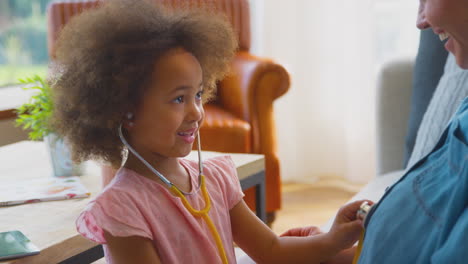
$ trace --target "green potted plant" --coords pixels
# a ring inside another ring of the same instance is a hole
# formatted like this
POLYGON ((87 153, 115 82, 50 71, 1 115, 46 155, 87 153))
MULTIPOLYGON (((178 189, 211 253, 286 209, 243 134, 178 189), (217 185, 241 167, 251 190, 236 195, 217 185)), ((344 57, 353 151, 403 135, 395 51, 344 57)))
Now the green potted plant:
POLYGON ((36 75, 31 78, 19 79, 19 81, 23 86, 23 90, 31 90, 37 92, 31 96, 30 100, 19 107, 16 110, 18 116, 16 120, 16 125, 21 127, 25 130, 28 130, 28 137, 32 140, 42 140, 52 132, 52 130, 49 121, 53 108, 53 102, 50 88, 47 83, 40 76, 36 75))
POLYGON ((28 131, 28 137, 32 140, 44 140, 49 149, 54 175, 58 177, 65 176, 76 176, 82 174, 82 165, 72 163, 71 156, 69 149, 62 139, 55 134, 52 126, 50 120, 53 110, 53 102, 51 89, 46 80, 37 75, 30 78, 20 79, 19 82, 23 85, 23 89, 35 91, 29 101, 17 108, 17 114, 16 125, 28 131))

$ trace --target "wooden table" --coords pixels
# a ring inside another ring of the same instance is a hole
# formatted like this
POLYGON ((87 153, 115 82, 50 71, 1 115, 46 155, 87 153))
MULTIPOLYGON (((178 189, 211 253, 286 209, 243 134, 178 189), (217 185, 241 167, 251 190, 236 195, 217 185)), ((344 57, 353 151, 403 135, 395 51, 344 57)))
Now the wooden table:
MULTIPOLYGON (((86 174, 80 177, 84 185, 89 189, 92 194, 90 198, 37 203, 6 207, 0 207, 0 232, 15 230, 21 230, 42 252, 38 255, 1 262, 0 263, 19 264, 32 263, 36 264, 65 263, 89 263, 102 257, 102 247, 86 239, 77 233, 75 226, 75 220, 88 202, 98 194, 101 188, 100 166, 92 162, 86 162, 86 174)), ((41 177, 53 177, 48 153, 45 144, 41 142, 22 141, 17 143, 0 147, 0 185, 17 180, 31 179, 41 177)), ((236 165, 239 178, 243 189, 255 187, 257 195, 257 214, 264 222, 266 217, 265 211, 264 156, 253 154, 230 154, 236 165)), ((224 154, 213 152, 203 152, 203 159, 224 154)), ((196 153, 191 153, 190 158, 196 159, 196 153)))

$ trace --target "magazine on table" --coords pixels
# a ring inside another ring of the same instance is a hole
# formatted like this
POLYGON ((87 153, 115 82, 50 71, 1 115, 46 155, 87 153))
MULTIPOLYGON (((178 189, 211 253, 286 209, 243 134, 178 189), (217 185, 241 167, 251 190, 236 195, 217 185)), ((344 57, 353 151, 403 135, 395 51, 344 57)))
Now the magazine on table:
POLYGON ((7 206, 30 203, 50 201, 71 199, 84 198, 89 197, 90 193, 81 182, 79 177, 74 176, 72 177, 44 177, 13 182, 8 184, 0 184, 0 207, 7 206))

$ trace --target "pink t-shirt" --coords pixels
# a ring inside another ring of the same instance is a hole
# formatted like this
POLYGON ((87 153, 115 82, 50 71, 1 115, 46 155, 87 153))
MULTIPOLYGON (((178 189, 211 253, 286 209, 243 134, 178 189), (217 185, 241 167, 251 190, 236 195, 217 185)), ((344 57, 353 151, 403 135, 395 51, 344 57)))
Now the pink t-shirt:
MULTIPOLYGON (((139 236, 151 239, 162 263, 221 263, 215 241, 203 219, 192 216, 183 205, 179 197, 176 197, 161 184, 142 176, 131 170, 122 167, 108 186, 92 201, 88 205, 78 218, 76 222, 78 232, 90 240, 103 244, 106 252, 106 241, 103 234, 103 229, 107 231, 114 236, 139 236)), ((229 263, 236 263, 234 252, 229 211, 242 199, 243 195, 237 175, 236 168, 230 156, 223 156, 205 160, 203 164, 206 185, 212 205, 209 215, 216 227, 222 240, 229 263)), ((190 174, 192 187, 195 191, 198 184, 198 162, 180 158, 180 162, 190 174)), ((191 205, 198 210, 204 208, 204 202, 201 189, 185 196, 191 205)), ((113 263, 111 257, 106 253, 106 259, 108 263, 113 263)))

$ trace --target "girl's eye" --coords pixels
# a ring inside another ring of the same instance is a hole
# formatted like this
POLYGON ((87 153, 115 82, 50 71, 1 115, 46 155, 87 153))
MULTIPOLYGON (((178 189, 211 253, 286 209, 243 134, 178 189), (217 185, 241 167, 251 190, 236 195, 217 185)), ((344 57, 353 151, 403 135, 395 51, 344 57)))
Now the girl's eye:
POLYGON ((196 98, 201 100, 202 98, 202 96, 204 92, 203 90, 201 91, 200 91, 196 94, 196 98))
POLYGON ((184 101, 184 100, 183 96, 180 96, 173 100, 175 103, 183 103, 184 101))

